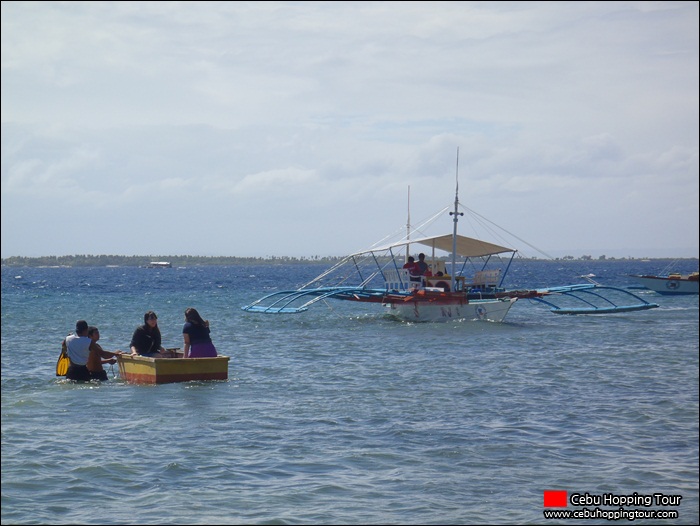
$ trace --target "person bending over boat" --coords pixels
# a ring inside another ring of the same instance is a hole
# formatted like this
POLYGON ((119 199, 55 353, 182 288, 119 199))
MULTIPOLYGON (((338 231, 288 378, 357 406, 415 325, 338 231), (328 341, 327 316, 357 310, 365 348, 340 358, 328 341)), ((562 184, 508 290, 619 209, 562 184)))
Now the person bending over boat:
POLYGON ((144 324, 136 328, 132 336, 130 344, 131 354, 135 354, 148 357, 159 358, 165 357, 167 351, 161 346, 161 334, 157 322, 157 315, 154 311, 149 311, 144 314, 144 324))
POLYGON ((92 340, 88 336, 88 323, 84 320, 78 320, 76 324, 75 334, 68 335, 64 341, 70 364, 67 370, 66 378, 70 380, 81 381, 88 381, 91 379, 89 371, 86 365, 89 357, 92 340))
POLYGON ((209 322, 201 317, 197 310, 193 308, 187 308, 185 311, 185 323, 182 330, 184 341, 184 358, 193 358, 216 357, 217 353, 216 349, 212 342, 210 335, 209 322))
POLYGON ((100 338, 99 328, 90 325, 87 333, 92 341, 90 348, 90 354, 86 365, 92 380, 108 381, 108 377, 106 372, 103 367, 103 364, 112 364, 116 363, 115 357, 123 352, 119 350, 113 352, 105 351, 97 342, 100 338))

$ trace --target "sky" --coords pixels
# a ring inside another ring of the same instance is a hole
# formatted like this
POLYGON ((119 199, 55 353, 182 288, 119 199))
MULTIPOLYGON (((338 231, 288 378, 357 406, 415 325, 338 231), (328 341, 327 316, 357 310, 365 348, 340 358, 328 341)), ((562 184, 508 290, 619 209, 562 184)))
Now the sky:
MULTIPOLYGON (((459 233, 519 249, 523 256, 698 257, 699 221, 699 2, 2 2, 1 134, 1 258, 75 254, 273 257, 341 256, 362 249, 453 204, 458 182, 459 202, 515 238, 489 239, 467 215, 458 222, 459 233)), ((433 223, 439 234, 453 231, 451 217, 433 223)))

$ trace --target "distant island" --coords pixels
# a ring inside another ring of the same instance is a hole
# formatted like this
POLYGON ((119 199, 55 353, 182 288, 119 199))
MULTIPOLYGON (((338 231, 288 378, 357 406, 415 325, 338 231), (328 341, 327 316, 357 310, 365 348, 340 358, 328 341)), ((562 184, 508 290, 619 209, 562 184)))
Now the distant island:
MULTIPOLYGON (((303 264, 315 264, 332 265, 343 259, 343 257, 329 256, 295 257, 275 256, 259 257, 189 256, 133 256, 111 255, 70 255, 66 256, 55 256, 25 257, 17 256, 1 259, 2 267, 99 267, 106 266, 157 267, 163 268, 168 266, 177 267, 210 266, 256 265, 303 264)), ((602 256, 595 257, 584 255, 577 258, 568 255, 553 261, 584 261, 599 260, 612 261, 647 260, 672 261, 697 260, 697 258, 618 258, 602 256)))
POLYGON ((167 267, 166 263, 173 267, 204 266, 256 265, 267 264, 307 264, 311 263, 332 264, 342 259, 341 257, 323 257, 317 256, 306 258, 269 256, 264 258, 260 257, 188 256, 165 256, 161 255, 153 256, 92 255, 69 255, 65 256, 55 256, 25 257, 17 256, 1 259, 2 267, 97 267, 104 266, 167 267))

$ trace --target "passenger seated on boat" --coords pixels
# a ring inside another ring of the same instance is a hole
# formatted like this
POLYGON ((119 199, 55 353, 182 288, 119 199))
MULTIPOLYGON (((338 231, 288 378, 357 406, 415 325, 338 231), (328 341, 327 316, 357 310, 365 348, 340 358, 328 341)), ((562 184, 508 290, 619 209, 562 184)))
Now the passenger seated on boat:
POLYGON ((197 310, 193 308, 189 308, 185 310, 185 323, 182 330, 184 341, 184 358, 195 358, 216 357, 217 353, 216 349, 211 340, 208 320, 203 320, 197 310))
POLYGON ((420 270, 417 263, 416 264, 415 259, 413 256, 409 256, 406 263, 401 267, 409 271, 410 279, 412 281, 420 281, 420 270))
POLYGON ((420 253, 418 257, 419 259, 416 265, 418 278, 412 278, 411 281, 419 281, 424 286, 427 284, 425 278, 433 275, 429 265, 425 261, 425 253, 420 253))
POLYGON ((429 266, 425 261, 425 255, 424 253, 420 253, 418 257, 419 257, 419 261, 417 263, 418 270, 420 275, 422 276, 431 275, 429 266))
POLYGON ((167 356, 167 351, 161 344, 161 334, 157 322, 157 315, 154 311, 149 311, 144 314, 144 324, 136 328, 132 336, 130 344, 131 354, 157 358, 162 358, 167 356))

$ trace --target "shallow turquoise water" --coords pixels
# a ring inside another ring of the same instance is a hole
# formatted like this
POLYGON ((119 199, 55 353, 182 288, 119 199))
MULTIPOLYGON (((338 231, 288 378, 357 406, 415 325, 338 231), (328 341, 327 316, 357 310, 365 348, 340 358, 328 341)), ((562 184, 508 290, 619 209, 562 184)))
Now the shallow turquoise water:
MULTIPOLYGON (((555 489, 594 494, 682 494, 679 519, 635 523, 696 524, 698 516, 698 298, 641 294, 662 307, 649 311, 594 317, 556 316, 543 307, 519 301, 503 325, 469 321, 443 324, 404 324, 385 315, 379 307, 340 303, 318 305, 304 314, 280 316, 245 313, 239 308, 278 285, 291 288, 323 270, 310 267, 209 267, 170 269, 107 268, 83 269, 2 269, 2 524, 252 524, 468 524, 543 523, 543 490, 555 489), (142 386, 126 384, 117 376, 103 384, 69 384, 53 375, 60 341, 80 317, 100 327, 105 349, 126 348, 132 331, 149 308, 157 311, 165 346, 180 346, 183 311, 193 305, 211 322, 213 340, 221 353, 231 356, 229 381, 142 386)), ((516 277, 519 287, 570 283, 573 275, 592 272, 614 285, 629 286, 626 274, 652 272, 643 262, 588 262, 585 269, 555 263, 531 262, 516 277)))

